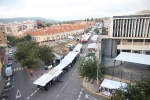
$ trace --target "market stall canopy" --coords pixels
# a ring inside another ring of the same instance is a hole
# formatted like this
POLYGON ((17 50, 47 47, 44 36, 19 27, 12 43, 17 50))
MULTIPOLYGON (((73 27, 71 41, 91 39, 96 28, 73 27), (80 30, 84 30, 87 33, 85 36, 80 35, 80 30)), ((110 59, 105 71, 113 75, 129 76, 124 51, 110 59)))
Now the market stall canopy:
POLYGON ((150 55, 141 54, 131 53, 126 52, 122 52, 114 59, 116 60, 129 62, 134 63, 142 64, 146 65, 150 65, 150 55))
POLYGON ((96 43, 92 43, 90 44, 89 44, 87 48, 90 49, 97 49, 97 47, 96 43))
POLYGON ((104 79, 101 84, 100 86, 103 87, 110 89, 117 89, 121 87, 125 87, 127 84, 122 82, 114 81, 115 80, 104 79))
POLYGON ((80 51, 82 47, 82 44, 78 43, 74 49, 73 50, 73 51, 77 52, 81 52, 80 51))

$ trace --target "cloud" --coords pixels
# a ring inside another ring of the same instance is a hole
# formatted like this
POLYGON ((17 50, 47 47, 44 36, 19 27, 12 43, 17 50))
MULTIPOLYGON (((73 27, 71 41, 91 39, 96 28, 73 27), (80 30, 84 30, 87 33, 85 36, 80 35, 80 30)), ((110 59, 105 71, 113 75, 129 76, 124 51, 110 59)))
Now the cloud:
POLYGON ((10 0, 10 2, 7 2, 7 0, 2 0, 2 2, 0 5, 0 17, 3 18, 22 17, 41 17, 58 20, 65 20, 82 19, 94 17, 94 18, 103 17, 110 17, 114 16, 119 15, 133 14, 141 10, 149 9, 150 11, 150 5, 149 7, 150 1, 148 0, 10 0))

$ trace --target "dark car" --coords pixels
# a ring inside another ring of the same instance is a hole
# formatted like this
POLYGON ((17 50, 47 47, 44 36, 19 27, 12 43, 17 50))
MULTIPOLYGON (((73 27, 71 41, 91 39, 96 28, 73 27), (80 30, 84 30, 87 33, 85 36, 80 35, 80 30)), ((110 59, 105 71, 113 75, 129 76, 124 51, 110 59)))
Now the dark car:
POLYGON ((12 60, 14 58, 10 56, 9 55, 8 60, 12 60))
POLYGON ((89 53, 88 52, 87 57, 94 56, 95 56, 95 53, 89 53))
POLYGON ((11 48, 10 44, 9 46, 8 44, 8 48, 11 48))

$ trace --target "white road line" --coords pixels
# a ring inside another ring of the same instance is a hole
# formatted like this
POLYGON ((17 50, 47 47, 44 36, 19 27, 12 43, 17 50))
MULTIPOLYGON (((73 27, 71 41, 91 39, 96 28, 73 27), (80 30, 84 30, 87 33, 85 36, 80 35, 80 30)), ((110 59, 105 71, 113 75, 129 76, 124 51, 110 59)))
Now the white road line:
POLYGON ((85 89, 82 88, 81 90, 83 91, 85 89))
POLYGON ((14 70, 15 72, 15 69, 14 70))
POLYGON ((82 96, 80 95, 77 97, 80 98, 82 96))
POLYGON ((77 70, 76 68, 72 75, 73 76, 76 70, 77 70))
POLYGON ((71 78, 70 76, 69 81, 71 78))
POLYGON ((61 90, 60 92, 62 92, 62 91, 68 83, 70 81, 68 81, 61 90))
POLYGON ((26 100, 27 100, 31 97, 27 97, 29 98, 26 98, 26 100))
POLYGON ((82 93, 83 92, 80 92, 80 96, 82 93))
POLYGON ((15 70, 18 71, 18 68, 15 70))
POLYGON ((34 93, 33 93, 29 96, 33 96, 34 93))
POLYGON ((79 100, 78 98, 77 100, 79 100))
POLYGON ((35 94, 37 91, 34 91, 35 94))
POLYGON ((60 95, 58 94, 54 97, 56 98, 60 95))

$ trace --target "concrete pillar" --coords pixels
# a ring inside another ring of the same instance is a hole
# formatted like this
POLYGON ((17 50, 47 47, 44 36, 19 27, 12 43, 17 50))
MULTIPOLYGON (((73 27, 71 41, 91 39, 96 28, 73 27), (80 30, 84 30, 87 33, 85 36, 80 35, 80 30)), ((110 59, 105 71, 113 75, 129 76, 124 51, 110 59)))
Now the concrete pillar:
POLYGON ((133 44, 133 38, 132 40, 132 46, 133 44))
POLYGON ((143 41, 143 45, 145 45, 145 38, 143 41))

